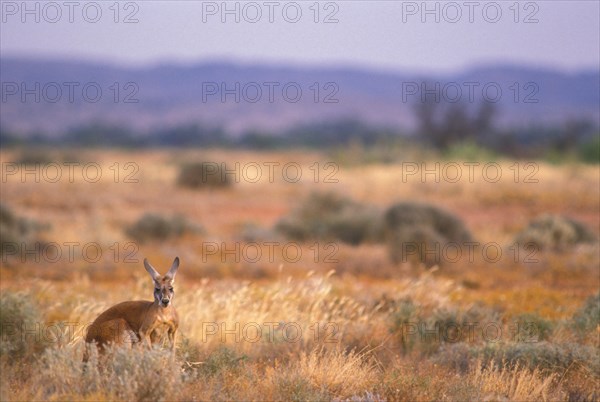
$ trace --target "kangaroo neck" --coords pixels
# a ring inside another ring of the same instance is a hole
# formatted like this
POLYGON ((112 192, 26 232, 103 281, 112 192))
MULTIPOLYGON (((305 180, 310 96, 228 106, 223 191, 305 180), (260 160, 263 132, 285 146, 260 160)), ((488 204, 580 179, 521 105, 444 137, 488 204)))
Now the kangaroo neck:
POLYGON ((172 303, 169 303, 169 305, 165 306, 160 305, 163 304, 155 299, 152 304, 151 307, 153 309, 160 311, 170 311, 172 308, 172 303))

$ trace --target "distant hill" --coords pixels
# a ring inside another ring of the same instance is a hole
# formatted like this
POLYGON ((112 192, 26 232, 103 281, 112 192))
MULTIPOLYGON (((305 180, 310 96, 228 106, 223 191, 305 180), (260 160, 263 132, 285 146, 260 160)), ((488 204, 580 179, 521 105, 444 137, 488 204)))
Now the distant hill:
POLYGON ((414 102, 420 102, 422 89, 428 91, 430 100, 437 94, 476 105, 485 96, 491 100, 497 100, 499 124, 505 125, 552 124, 576 118, 584 118, 600 124, 600 72, 595 70, 569 74, 553 70, 513 66, 478 67, 455 75, 423 76, 417 73, 396 73, 372 71, 353 68, 312 68, 209 62, 188 66, 170 64, 141 68, 127 68, 88 62, 24 59, 5 57, 0 60, 2 91, 0 118, 3 129, 18 132, 39 132, 51 135, 61 133, 70 128, 92 124, 117 124, 143 132, 158 128, 167 128, 197 123, 210 126, 219 126, 234 134, 249 130, 276 132, 300 124, 347 119, 361 120, 367 123, 409 130, 415 127, 414 102))

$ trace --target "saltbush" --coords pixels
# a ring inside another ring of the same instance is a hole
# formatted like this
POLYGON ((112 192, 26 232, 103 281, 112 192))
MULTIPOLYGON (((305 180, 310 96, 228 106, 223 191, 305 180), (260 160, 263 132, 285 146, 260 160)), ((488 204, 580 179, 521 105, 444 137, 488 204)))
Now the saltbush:
POLYGON ((600 375, 600 352, 597 348, 587 345, 583 345, 575 343, 552 343, 545 341, 539 342, 526 342, 494 343, 488 344, 480 349, 480 354, 485 361, 493 361, 499 366, 506 364, 513 366, 518 365, 532 369, 536 368, 549 372, 563 372, 573 366, 581 366, 596 376, 600 375))
POLYGON ((551 334, 554 328, 554 323, 541 317, 537 314, 533 313, 525 313, 516 316, 513 322, 514 333, 515 341, 520 342, 535 342, 547 340, 551 334))
POLYGON ((208 376, 213 376, 218 375, 224 372, 229 372, 238 370, 244 363, 246 359, 246 355, 239 355, 232 349, 222 346, 210 354, 205 363, 202 367, 201 371, 208 376))
POLYGON ((227 168, 225 164, 210 162, 200 162, 198 163, 192 163, 183 165, 180 170, 177 180, 177 184, 181 186, 194 189, 211 188, 225 188, 230 186, 233 184, 228 174, 226 174, 227 168))
POLYGON ((44 229, 44 226, 34 221, 17 216, 9 207, 4 204, 0 203, 0 255, 2 255, 12 248, 20 249, 22 247, 37 240, 36 235, 40 230, 44 229))
POLYGON ((598 238, 591 230, 583 224, 577 221, 564 216, 546 214, 536 218, 529 223, 527 227, 517 234, 514 242, 522 246, 532 245, 539 250, 545 249, 560 250, 564 250, 578 244, 595 242, 598 238))
POLYGON ((309 197, 286 217, 280 220, 276 226, 276 230, 288 238, 299 241, 318 240, 328 240, 333 241, 337 240, 354 245, 369 241, 376 241, 381 238, 381 231, 379 211, 373 207, 367 206, 335 193, 312 193, 309 197))
POLYGON ((202 231, 202 229, 188 222, 185 217, 178 215, 171 217, 167 217, 157 214, 147 213, 125 230, 126 234, 131 238, 142 243, 150 241, 160 241, 181 236, 187 233, 197 233, 202 231))
MULTIPOLYGON (((596 332, 600 326, 600 293, 589 297, 586 302, 574 315, 570 321, 570 324, 578 335, 582 338, 591 332, 596 332)), ((599 335, 595 335, 596 340, 599 335)))
POLYGON ((47 349, 42 357, 40 370, 37 374, 40 386, 41 395, 44 399, 69 400, 86 397, 90 400, 109 400, 168 401, 176 399, 185 379, 178 361, 174 359, 171 351, 157 348, 109 348, 102 357, 95 350, 88 363, 82 363, 81 356, 75 347, 47 349))
POLYGON ((7 356, 12 360, 29 356, 42 350, 45 345, 43 337, 43 323, 42 316, 38 308, 28 295, 9 291, 2 291, 0 298, 0 356, 7 356))
POLYGON ((462 221, 456 216, 433 205, 411 202, 401 202, 392 206, 385 212, 383 220, 388 247, 389 255, 394 262, 407 262, 413 258, 428 265, 441 264, 443 260, 442 250, 448 243, 455 243, 459 246, 464 243, 472 241, 472 237, 462 221))

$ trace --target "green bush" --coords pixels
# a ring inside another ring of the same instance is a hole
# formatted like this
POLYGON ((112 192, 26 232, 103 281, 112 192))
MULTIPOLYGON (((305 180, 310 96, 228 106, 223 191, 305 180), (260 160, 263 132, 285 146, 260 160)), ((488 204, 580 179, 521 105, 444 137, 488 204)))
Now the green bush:
POLYGON ((579 158, 583 161, 587 163, 593 163, 597 164, 600 163, 600 135, 597 135, 588 141, 580 145, 578 150, 579 158))
POLYGON ((441 265, 442 260, 441 249, 447 242, 443 236, 441 236, 431 228, 424 226, 416 226, 411 228, 404 227, 388 233, 387 239, 388 253, 391 259, 394 263, 407 262, 420 262, 424 263, 428 266, 441 265), (438 250, 436 253, 432 250, 438 250))
POLYGON ((31 166, 38 165, 46 165, 52 163, 56 163, 58 160, 53 159, 50 153, 41 149, 27 149, 21 152, 21 153, 15 162, 19 164, 31 166))
POLYGON ((435 364, 439 364, 459 372, 463 374, 468 372, 472 367, 472 366, 477 360, 479 347, 462 342, 458 343, 444 344, 440 348, 436 354, 432 356, 432 360, 435 364))
POLYGON ((414 258, 428 265, 442 264, 443 258, 441 251, 447 244, 454 243, 458 245, 472 241, 472 236, 460 219, 450 213, 431 205, 409 202, 401 202, 390 207, 385 213, 383 219, 389 254, 393 262, 406 262, 414 258))
POLYGON ((281 240, 281 236, 277 233, 271 228, 267 228, 261 227, 253 223, 245 223, 240 227, 238 236, 239 240, 243 241, 247 243, 256 243, 273 241, 277 240, 281 240))
POLYGON ((96 400, 168 401, 175 399, 184 383, 185 377, 177 360, 173 358, 171 351, 157 348, 109 348, 103 356, 99 357, 96 349, 92 353, 91 360, 84 364, 81 360, 81 354, 75 348, 68 347, 64 348, 49 348, 42 357, 39 373, 40 393, 45 400, 71 400, 84 397, 96 400))
POLYGON ((492 151, 479 145, 473 141, 464 141, 451 144, 444 153, 444 157, 449 160, 456 161, 454 160, 469 161, 484 161, 488 162, 493 160, 498 156, 492 151))
POLYGON ((369 241, 378 241, 381 237, 381 229, 379 211, 375 208, 358 203, 350 199, 334 193, 313 193, 297 208, 288 216, 279 221, 276 226, 276 230, 288 238, 299 241, 318 240, 337 240, 354 245, 369 241))
POLYGON ((583 335, 592 331, 596 331, 600 326, 600 292, 597 295, 589 297, 583 307, 578 310, 574 315, 571 321, 572 326, 578 334, 583 335))
POLYGON ((225 372, 229 372, 232 370, 238 370, 243 364, 247 357, 244 355, 239 355, 231 349, 223 346, 210 354, 202 367, 202 371, 205 375, 212 376, 218 375, 225 372))
POLYGON ((223 188, 231 186, 233 184, 226 172, 227 168, 225 164, 221 163, 207 162, 200 162, 183 165, 180 170, 179 175, 177 180, 177 184, 183 187, 196 189, 207 188, 223 188))
POLYGON ((306 378, 289 373, 281 373, 275 380, 276 389, 275 400, 288 400, 294 402, 315 402, 329 400, 331 399, 329 393, 324 389, 317 387, 310 382, 306 378))
POLYGON ((24 244, 26 245, 37 240, 35 235, 41 230, 44 229, 44 226, 34 221, 19 217, 9 208, 5 205, 0 203, 0 256, 4 254, 8 249, 10 247, 16 247, 18 250, 24 244))
POLYGON ((559 344, 542 341, 540 342, 515 342, 505 343, 501 342, 487 343, 482 346, 472 345, 461 343, 443 345, 432 358, 434 362, 466 372, 475 363, 480 363, 485 366, 492 362, 499 368, 505 366, 513 367, 517 366, 541 370, 547 372, 555 372, 562 373, 571 368, 581 366, 596 376, 600 375, 600 350, 591 346, 569 343, 559 344))
MULTIPOLYGON (((201 360, 201 348, 198 344, 194 342, 189 338, 182 334, 178 336, 179 340, 176 346, 176 350, 177 356, 180 360, 191 363, 195 363, 201 360)), ((188 364, 186 368, 190 367, 188 364)))
POLYGON ((546 214, 538 217, 531 221, 528 226, 515 237, 515 242, 521 246, 532 245, 540 250, 544 249, 563 250, 578 244, 595 242, 598 238, 590 229, 583 224, 579 222, 564 216, 546 214))
POLYGON ((182 216, 178 215, 170 218, 155 214, 147 213, 140 218, 140 219, 125 230, 126 234, 131 238, 141 243, 152 241, 159 241, 181 236, 187 233, 197 233, 202 231, 201 228, 191 224, 182 216))
POLYGON ((532 369, 536 368, 550 372, 563 372, 573 365, 580 365, 584 367, 596 376, 600 375, 600 351, 595 347, 573 343, 556 344, 543 341, 541 342, 522 342, 503 344, 488 345, 482 349, 482 354, 486 360, 493 359, 495 363, 499 366, 505 363, 512 366, 519 365, 532 369))
POLYGON ((427 317, 419 327, 419 336, 422 354, 430 354, 436 352, 442 344, 463 342, 469 341, 469 337, 473 335, 477 331, 469 331, 467 324, 475 323, 465 320, 464 314, 454 309, 438 309, 429 317, 427 317))
POLYGON ((113 377, 122 381, 125 386, 120 390, 124 399, 143 401, 170 401, 180 388, 182 383, 181 369, 172 357, 170 351, 158 349, 146 350, 129 350, 122 347, 115 350, 111 368, 113 377))
POLYGON ((347 402, 385 402, 386 400, 385 398, 378 394, 367 391, 362 394, 354 395, 350 396, 350 397, 343 400, 335 399, 334 400, 334 401, 347 402))
POLYGON ((488 308, 476 305, 466 310, 447 309, 443 308, 434 310, 431 314, 425 315, 420 311, 419 307, 409 300, 401 300, 396 302, 390 314, 390 332, 396 335, 402 351, 407 352, 417 350, 426 355, 430 355, 436 352, 445 344, 453 344, 466 342, 471 343, 479 343, 485 340, 486 334, 481 329, 491 323, 501 327, 501 320, 496 312, 488 308))
POLYGON ((551 334, 554 328, 554 324, 552 322, 545 319, 534 313, 527 313, 516 316, 514 320, 514 327, 516 330, 514 334, 516 342, 535 342, 547 340, 551 334))
POLYGON ((402 352, 406 353, 412 350, 417 340, 413 334, 414 333, 413 326, 418 323, 418 308, 410 299, 399 301, 394 307, 390 315, 391 321, 390 332, 397 335, 402 352))
POLYGON ((2 291, 0 298, 0 356, 8 356, 11 360, 30 356, 44 349, 45 346, 42 315, 37 307, 30 298, 25 294, 8 291, 2 291))
POLYGON ((28 166, 45 165, 53 163, 61 164, 62 163, 85 163, 81 157, 82 155, 81 151, 57 151, 56 149, 32 148, 27 148, 22 151, 16 159, 15 163, 28 166))

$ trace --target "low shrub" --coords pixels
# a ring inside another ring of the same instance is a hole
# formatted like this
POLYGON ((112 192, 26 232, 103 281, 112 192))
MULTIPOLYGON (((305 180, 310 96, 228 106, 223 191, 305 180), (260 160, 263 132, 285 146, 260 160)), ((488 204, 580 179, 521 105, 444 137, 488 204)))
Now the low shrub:
POLYGON ((573 343, 552 343, 545 341, 539 342, 490 342, 481 346, 473 344, 462 343, 444 344, 432 358, 434 362, 464 372, 472 368, 477 361, 485 365, 494 364, 497 368, 508 367, 521 367, 533 370, 538 370, 548 373, 562 373, 570 369, 583 367, 585 371, 589 372, 596 376, 600 375, 600 351, 595 347, 573 343))
POLYGON ((423 319, 418 328, 418 333, 421 352, 428 355, 437 352, 441 345, 462 342, 474 342, 480 339, 481 331, 474 328, 483 324, 480 320, 465 313, 454 309, 438 309, 429 317, 423 319))
POLYGON ((4 204, 0 203, 0 256, 8 252, 10 247, 18 249, 24 245, 27 247, 27 244, 37 241, 36 236, 45 226, 37 222, 17 216, 11 209, 4 204))
POLYGON ((463 374, 469 371, 473 367, 479 353, 479 348, 464 342, 457 343, 443 344, 436 354, 431 358, 433 362, 463 374))
POLYGON ((343 399, 336 399, 338 398, 333 399, 333 402, 386 402, 386 399, 382 396, 378 394, 367 391, 361 394, 351 396, 347 398, 343 399))
POLYGON ((181 236, 187 233, 197 233, 202 232, 201 228, 189 223, 183 216, 177 215, 170 218, 158 214, 147 213, 125 230, 126 234, 131 238, 142 243, 150 241, 158 241, 181 236))
POLYGON ((452 400, 469 400, 472 398, 466 397, 457 397, 450 389, 452 380, 451 376, 442 376, 429 364, 424 364, 422 360, 421 364, 407 365, 400 366, 386 372, 383 380, 382 389, 385 399, 389 401, 429 401, 452 400))
POLYGON ((75 347, 48 349, 42 357, 40 370, 37 375, 42 399, 69 400, 86 397, 90 400, 109 400, 168 401, 176 399, 185 379, 178 361, 174 359, 170 350, 138 348, 110 348, 100 360, 96 351, 92 355, 92 359, 86 363, 82 363, 80 354, 75 347))
POLYGON ((239 233, 238 238, 242 241, 248 243, 257 243, 274 241, 281 240, 281 236, 277 233, 271 228, 265 228, 257 225, 253 223, 246 223, 239 229, 239 233))
POLYGON ((222 346, 210 354, 201 369, 201 370, 205 375, 212 376, 218 375, 225 372, 236 371, 242 366, 247 358, 245 355, 239 355, 231 349, 224 346, 222 346))
POLYGON ((413 348, 416 341, 415 337, 410 335, 416 331, 412 331, 412 326, 417 323, 419 319, 417 306, 410 299, 399 301, 394 307, 390 315, 391 320, 390 331, 391 333, 399 335, 398 337, 401 349, 403 353, 407 353, 413 348), (409 329, 411 329, 409 336, 409 329))
POLYGON ((578 148, 578 152, 579 158, 583 161, 587 163, 592 163, 596 164, 600 163, 600 135, 596 135, 586 142, 582 143, 578 148))
POLYGON ((313 193, 297 208, 287 217, 279 221, 276 226, 276 230, 288 238, 299 241, 318 240, 337 240, 354 245, 369 241, 378 241, 381 237, 381 229, 379 211, 375 208, 358 203, 350 199, 334 193, 313 193))
POLYGON ((597 341, 598 337, 596 332, 600 326, 600 293, 596 294, 596 295, 589 297, 584 305, 573 316, 570 323, 577 334, 578 334, 581 339, 591 332, 593 332, 597 341))
POLYGON ((533 313, 524 313, 526 314, 521 314, 515 317, 513 324, 515 329, 514 336, 516 342, 535 342, 547 340, 551 334, 554 328, 554 323, 541 317, 537 314, 533 313))
POLYGON ((454 160, 469 161, 484 161, 488 162, 494 160, 497 156, 495 152, 472 141, 462 141, 450 145, 444 153, 444 157, 449 160, 456 161, 454 160))
POLYGON ((472 236, 460 219, 452 214, 437 207, 430 205, 411 202, 401 202, 390 207, 384 214, 383 223, 387 240, 389 255, 394 263, 405 262, 415 259, 428 265, 439 265, 443 262, 441 249, 449 243, 461 244, 472 241, 472 236))
POLYGON ((182 334, 178 336, 179 340, 177 343, 176 348, 177 357, 181 360, 186 362, 186 369, 192 367, 201 360, 201 352, 202 350, 200 346, 189 338, 182 334))
POLYGON ((30 297, 22 293, 17 293, 9 291, 2 291, 0 298, 0 356, 8 356, 12 362, 15 359, 30 356, 44 349, 45 344, 40 332, 43 324, 42 316, 39 310, 30 297))
POLYGON ((440 250, 448 241, 428 226, 419 226, 412 227, 402 227, 388 233, 387 238, 388 253, 391 259, 395 263, 418 262, 423 263, 429 267, 436 265, 441 265, 443 258, 440 250))
POLYGON ((591 346, 574 343, 550 343, 546 341, 539 342, 524 342, 487 344, 478 352, 486 362, 494 361, 499 367, 504 364, 511 366, 519 365, 531 369, 539 369, 548 372, 562 372, 572 367, 581 366, 596 376, 600 375, 600 351, 596 348, 591 346))
POLYGON ((406 353, 416 349, 425 355, 432 355, 445 345, 465 342, 474 344, 487 341, 486 337, 490 336, 482 328, 494 327, 499 328, 502 324, 498 314, 488 308, 476 305, 466 310, 461 310, 441 308, 435 310, 426 316, 421 309, 410 300, 403 300, 396 303, 390 315, 390 332, 396 335, 402 351, 406 353))
POLYGON ((15 163, 29 166, 42 165, 46 165, 52 163, 56 163, 57 161, 50 153, 41 149, 27 149, 22 151, 18 158, 16 159, 15 163))
POLYGON ((274 392, 276 400, 287 400, 295 402, 315 402, 329 400, 330 398, 329 394, 319 387, 314 385, 307 379, 303 377, 299 377, 296 373, 282 373, 274 378, 274 392))
POLYGON ((227 174, 227 168, 224 163, 204 162, 183 165, 180 170, 177 180, 177 184, 181 186, 194 189, 209 188, 223 188, 231 186, 232 182, 227 174))
POLYGON ((587 227, 583 224, 575 220, 563 216, 546 214, 538 217, 531 221, 526 228, 521 231, 515 238, 515 243, 523 246, 532 244, 538 249, 564 250, 575 245, 583 243, 591 243, 597 241, 597 236, 587 227))

